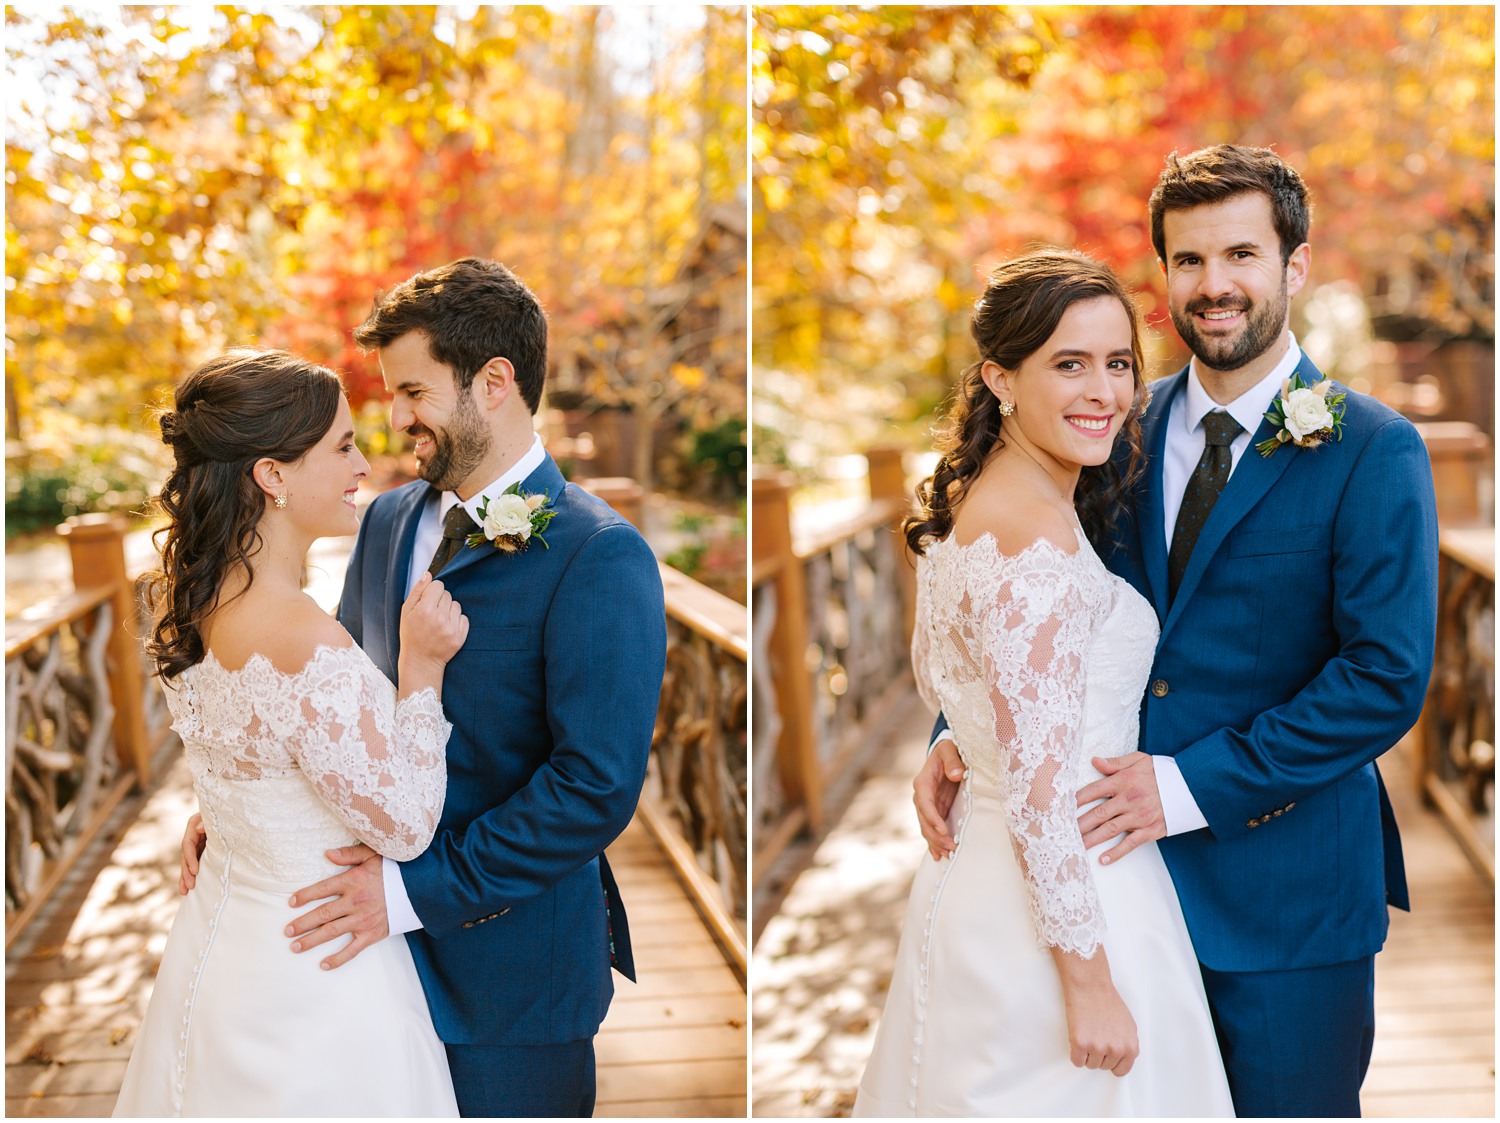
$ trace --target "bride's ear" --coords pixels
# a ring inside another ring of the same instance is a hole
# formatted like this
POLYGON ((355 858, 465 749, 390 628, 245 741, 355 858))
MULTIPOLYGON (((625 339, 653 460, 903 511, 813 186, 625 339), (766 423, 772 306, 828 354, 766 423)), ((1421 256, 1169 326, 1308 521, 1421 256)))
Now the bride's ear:
POLYGON ((999 401, 1013 403, 1013 396, 1009 384, 1010 374, 997 363, 991 360, 986 360, 982 364, 980 373, 982 380, 999 401))
POLYGON ((256 461, 252 468, 252 475, 257 485, 265 494, 268 500, 273 500, 279 495, 284 495, 286 491, 286 481, 283 474, 284 464, 272 458, 264 457, 256 461))

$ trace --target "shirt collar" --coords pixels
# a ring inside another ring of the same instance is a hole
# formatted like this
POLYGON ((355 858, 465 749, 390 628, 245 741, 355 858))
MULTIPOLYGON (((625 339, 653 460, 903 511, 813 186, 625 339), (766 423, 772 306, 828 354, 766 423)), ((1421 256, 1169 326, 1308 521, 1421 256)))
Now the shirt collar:
MULTIPOLYGON (((523 456, 505 472, 462 504, 476 523, 482 522, 478 508, 485 500, 497 497, 513 484, 521 483, 545 461, 546 453, 539 435, 534 434, 532 444, 523 456)), ((441 521, 452 508, 461 502, 454 491, 443 491, 441 497, 437 516, 441 521)))
POLYGON ((1258 429, 1269 404, 1279 393, 1281 385, 1295 371, 1303 356, 1294 334, 1288 331, 1289 345, 1281 360, 1263 379, 1233 401, 1222 406, 1211 398, 1200 381, 1196 356, 1190 363, 1183 401, 1182 424, 1188 433, 1197 431, 1205 414, 1213 410, 1222 409, 1233 417, 1249 435, 1258 429))

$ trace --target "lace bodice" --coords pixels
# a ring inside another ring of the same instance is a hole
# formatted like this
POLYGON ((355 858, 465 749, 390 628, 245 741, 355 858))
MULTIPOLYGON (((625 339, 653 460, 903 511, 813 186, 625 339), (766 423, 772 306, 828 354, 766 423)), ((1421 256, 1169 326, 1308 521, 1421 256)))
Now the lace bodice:
POLYGON ((1014 556, 1003 555, 989 533, 962 547, 949 538, 933 544, 919 563, 917 617, 912 647, 916 681, 929 705, 944 711, 970 775, 971 792, 998 798, 1025 879, 1039 943, 1091 957, 1104 937, 1104 921, 1077 821, 1076 791, 1098 775, 1089 758, 1121 755, 1136 749, 1140 701, 1152 661, 1158 629, 1154 611, 1126 582, 1109 574, 1079 530, 1075 555, 1042 538, 1014 556))
POLYGON ((259 653, 238 670, 225 669, 211 653, 167 684, 166 694, 175 729, 182 738, 211 844, 234 854, 240 867, 278 881, 316 880, 326 874, 325 850, 359 840, 397 861, 417 857, 431 841, 443 803, 446 784, 446 744, 450 729, 435 690, 423 690, 398 702, 395 688, 359 647, 319 646, 302 671, 286 675, 259 653))

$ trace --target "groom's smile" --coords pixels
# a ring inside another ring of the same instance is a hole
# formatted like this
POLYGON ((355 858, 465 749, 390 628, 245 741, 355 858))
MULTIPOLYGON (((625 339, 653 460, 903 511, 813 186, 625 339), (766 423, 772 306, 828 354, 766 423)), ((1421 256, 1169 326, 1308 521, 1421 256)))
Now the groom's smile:
POLYGON ((430 353, 427 337, 419 331, 410 331, 379 350, 387 390, 391 394, 390 415, 392 428, 405 433, 413 441, 412 450, 417 462, 418 475, 439 490, 451 491, 463 484, 490 452, 494 440, 474 401, 472 389, 459 390, 451 366, 437 361, 430 353))

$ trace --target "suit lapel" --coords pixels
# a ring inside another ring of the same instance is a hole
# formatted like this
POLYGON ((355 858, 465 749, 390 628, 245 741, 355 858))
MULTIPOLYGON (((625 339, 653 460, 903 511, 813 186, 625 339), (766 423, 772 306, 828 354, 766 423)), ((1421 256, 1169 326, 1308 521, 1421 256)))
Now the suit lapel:
POLYGON ((1168 555, 1165 543, 1163 475, 1163 460, 1167 428, 1171 405, 1186 383, 1185 370, 1157 384, 1152 404, 1142 421, 1142 440, 1147 456, 1146 500, 1139 512, 1142 559, 1153 602, 1160 620, 1165 620, 1169 605, 1168 582, 1168 555))
POLYGON ((413 489, 403 498, 394 518, 386 589, 385 618, 393 652, 397 649, 401 608, 405 600, 407 579, 410 572, 415 535, 421 515, 435 490, 429 483, 413 489))
MULTIPOLYGON (((1264 418, 1246 448, 1201 531, 1168 616, 1163 626, 1163 636, 1171 628, 1192 596, 1229 532, 1255 507, 1303 450, 1293 446, 1278 449, 1268 457, 1262 455, 1254 446, 1275 436, 1276 426, 1264 418)), ((1304 380, 1314 384, 1323 377, 1305 356, 1296 368, 1304 380)))
MULTIPOLYGON (((547 454, 541 464, 522 481, 520 491, 527 495, 546 493, 550 501, 556 501, 562 492, 565 482, 554 460, 547 454)), ((450 563, 439 574, 440 578, 477 563, 483 559, 498 554, 511 558, 487 543, 476 547, 463 547, 450 563)))

